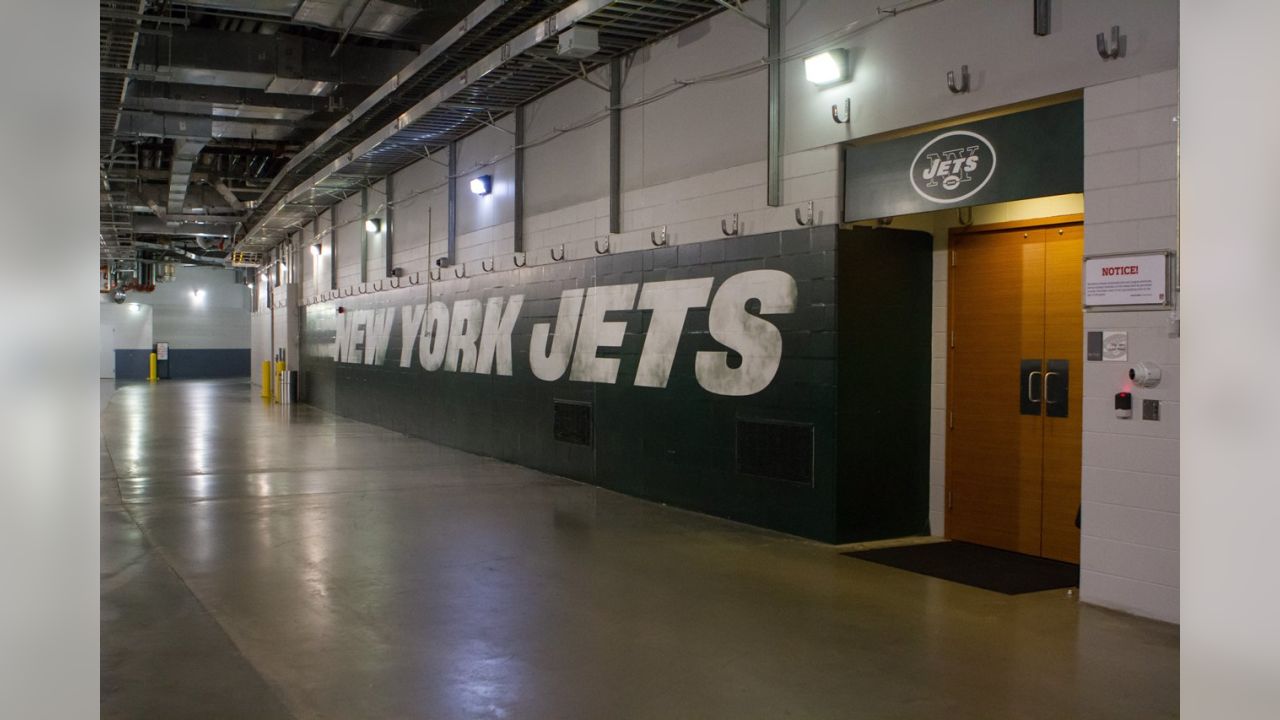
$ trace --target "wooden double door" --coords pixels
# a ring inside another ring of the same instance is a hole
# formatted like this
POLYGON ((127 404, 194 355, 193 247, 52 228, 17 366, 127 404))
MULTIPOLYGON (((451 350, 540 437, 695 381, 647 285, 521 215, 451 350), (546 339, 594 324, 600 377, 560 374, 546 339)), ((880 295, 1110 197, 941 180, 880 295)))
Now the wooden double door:
POLYGON ((1007 224, 952 230, 951 238, 946 489, 946 533, 951 538, 1075 563, 1079 562, 1080 534, 1076 524, 1080 501, 1081 471, 1083 358, 1082 269, 1083 231, 1080 216, 1047 219, 1032 225, 1007 224))

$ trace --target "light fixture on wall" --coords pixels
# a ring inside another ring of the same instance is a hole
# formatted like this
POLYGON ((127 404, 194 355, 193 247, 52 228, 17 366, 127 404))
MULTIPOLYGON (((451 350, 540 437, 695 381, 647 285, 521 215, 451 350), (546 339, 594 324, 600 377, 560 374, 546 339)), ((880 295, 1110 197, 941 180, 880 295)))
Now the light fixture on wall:
POLYGON ((321 243, 316 243, 311 246, 311 251, 314 256, 319 257, 322 253, 323 248, 321 243))
POLYGON ((192 303, 201 303, 204 298, 204 289, 196 289, 192 291, 192 303))
POLYGON ((806 80, 820 87, 832 85, 848 81, 848 53, 846 49, 836 48, 805 58, 804 65, 806 80))
POLYGON ((373 233, 377 233, 381 231, 382 224, 381 223, 381 219, 377 218, 368 218, 365 223, 365 228, 367 232, 373 233))
POLYGON ((470 191, 476 195, 481 196, 490 194, 492 190, 492 176, 487 174, 473 178, 470 182, 470 191))

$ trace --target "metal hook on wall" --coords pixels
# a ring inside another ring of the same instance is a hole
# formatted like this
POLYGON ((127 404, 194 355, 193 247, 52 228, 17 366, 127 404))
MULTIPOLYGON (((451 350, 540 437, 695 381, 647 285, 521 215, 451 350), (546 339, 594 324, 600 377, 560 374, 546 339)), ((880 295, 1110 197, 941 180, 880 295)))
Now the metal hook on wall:
POLYGON ((1126 37, 1121 34, 1120 26, 1116 25, 1111 27, 1111 40, 1109 44, 1104 33, 1097 33, 1096 38, 1097 52, 1103 60, 1115 59, 1124 55, 1126 37))
POLYGON ((844 115, 842 120, 839 111, 839 105, 834 103, 831 107, 831 114, 833 121, 837 124, 846 124, 850 122, 851 118, 851 99, 847 97, 844 101, 844 115))
POLYGON ((564 260, 565 256, 565 249, 563 243, 559 248, 559 256, 556 255, 556 248, 550 248, 550 254, 553 261, 560 261, 564 260))
POLYGON ((807 215, 802 217, 800 207, 795 208, 795 218, 798 225, 803 226, 808 226, 813 224, 814 220, 814 201, 811 200, 807 202, 807 215))
POLYGON ((488 263, 486 266, 486 261, 483 259, 481 263, 483 272, 493 272, 496 264, 494 259, 490 258, 487 262, 488 263))
POLYGON ((740 230, 739 216, 736 212, 732 216, 732 226, 731 228, 727 225, 726 220, 722 218, 721 223, 721 229, 723 234, 727 236, 733 236, 738 234, 740 230))
POLYGON ((606 254, 610 252, 610 240, 607 235, 604 239, 603 248, 600 243, 600 239, 595 239, 594 244, 595 250, 597 254, 606 254))
POLYGON ((454 272, 455 278, 462 278, 466 276, 465 264, 459 264, 454 266, 454 272))
POLYGON ((516 267, 524 267, 527 263, 527 258, 524 253, 516 253, 513 257, 513 262, 516 267))
POLYGON ((957 220, 961 226, 968 227, 973 224, 973 209, 971 205, 970 207, 962 207, 957 209, 957 220), (968 214, 966 218, 965 211, 968 210, 968 214))
POLYGON ((441 276, 441 269, 438 267, 429 270, 429 276, 431 280, 440 280, 441 276))
POLYGON ((655 246, 661 247, 666 245, 668 242, 667 226, 662 226, 660 233, 655 231, 651 231, 651 243, 655 246))
POLYGON ((419 285, 421 280, 419 272, 416 272, 411 275, 407 276, 409 281, 410 285, 419 285))
POLYGON ((960 82, 958 86, 956 83, 955 71, 947 71, 947 85, 949 90, 954 94, 967 93, 970 89, 970 77, 967 65, 962 65, 960 73, 960 82))

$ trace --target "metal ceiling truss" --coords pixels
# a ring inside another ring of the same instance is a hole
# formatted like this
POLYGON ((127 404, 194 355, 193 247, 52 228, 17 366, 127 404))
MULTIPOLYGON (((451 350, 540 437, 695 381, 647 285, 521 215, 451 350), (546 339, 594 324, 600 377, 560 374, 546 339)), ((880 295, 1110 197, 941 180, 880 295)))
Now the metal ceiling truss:
MULTIPOLYGON (((436 44, 463 42, 468 51, 455 55, 453 45, 427 51, 438 60, 448 56, 454 62, 427 61, 416 82, 419 100, 408 106, 398 105, 395 111, 370 109, 361 125, 370 128, 340 154, 321 163, 322 151, 300 154, 274 182, 260 207, 246 216, 245 226, 251 228, 238 242, 235 249, 265 252, 284 240, 290 232, 346 197, 441 148, 492 124, 517 108, 566 83, 676 31, 725 9, 718 0, 579 0, 550 16, 527 19, 522 31, 507 40, 494 32, 485 39, 450 32, 436 44), (583 62, 557 55, 558 35, 575 26, 596 29, 601 50, 583 62), (386 123, 371 128, 370 118, 384 118, 386 123), (466 57, 465 66, 455 60, 466 57)), ((331 143, 345 126, 341 122, 315 142, 331 143)), ((385 103, 381 90, 364 103, 385 103)))

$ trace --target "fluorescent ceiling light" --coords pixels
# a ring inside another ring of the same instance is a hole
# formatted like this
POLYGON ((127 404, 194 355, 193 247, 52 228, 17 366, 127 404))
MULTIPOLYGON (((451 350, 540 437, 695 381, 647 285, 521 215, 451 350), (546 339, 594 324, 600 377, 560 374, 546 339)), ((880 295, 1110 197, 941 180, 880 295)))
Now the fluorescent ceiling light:
POLYGON ((470 182, 470 190, 476 195, 481 196, 489 194, 492 189, 492 175, 482 175, 474 178, 470 182))
POLYGON ((830 85, 847 80, 848 66, 846 49, 834 49, 806 58, 804 62, 806 79, 810 82, 820 86, 830 85))

